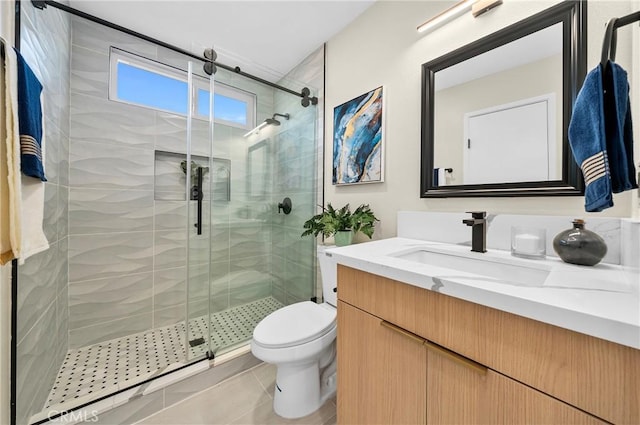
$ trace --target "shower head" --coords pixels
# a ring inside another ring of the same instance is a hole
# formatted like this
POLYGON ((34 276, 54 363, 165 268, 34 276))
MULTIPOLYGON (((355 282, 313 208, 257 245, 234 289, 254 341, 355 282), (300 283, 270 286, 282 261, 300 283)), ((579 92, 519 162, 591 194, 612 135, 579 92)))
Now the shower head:
POLYGON ((247 137, 258 133, 260 130, 268 125, 272 125, 277 126, 281 125, 280 121, 275 118, 278 117, 282 117, 289 121, 290 117, 290 114, 286 113, 285 114, 275 113, 272 118, 268 118, 255 128, 243 135, 247 137))
POLYGON ((290 117, 291 116, 287 113, 285 114, 275 113, 272 118, 267 118, 265 121, 266 124, 278 126, 282 123, 276 119, 277 116, 282 117, 289 121, 290 117))
POLYGON ((265 121, 266 124, 278 126, 281 125, 280 121, 274 118, 267 118, 265 121))

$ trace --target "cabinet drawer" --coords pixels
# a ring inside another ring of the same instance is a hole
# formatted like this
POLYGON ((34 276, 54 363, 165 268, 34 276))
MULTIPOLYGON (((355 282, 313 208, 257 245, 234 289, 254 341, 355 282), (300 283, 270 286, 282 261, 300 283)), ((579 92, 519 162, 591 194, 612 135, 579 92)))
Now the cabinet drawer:
POLYGON ((343 266, 338 267, 338 294, 340 299, 486 366, 496 371, 610 422, 622 424, 640 424, 640 351, 635 349, 469 302, 343 266))
POLYGON ((489 369, 482 372, 454 361, 430 349, 428 353, 427 386, 427 424, 552 424, 556 425, 571 424, 586 424, 593 425, 606 423, 590 415, 489 369))

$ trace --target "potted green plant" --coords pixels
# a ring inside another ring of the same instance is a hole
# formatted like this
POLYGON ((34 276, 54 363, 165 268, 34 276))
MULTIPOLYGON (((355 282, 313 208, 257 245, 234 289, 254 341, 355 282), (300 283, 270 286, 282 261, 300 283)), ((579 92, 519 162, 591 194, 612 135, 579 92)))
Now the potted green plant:
POLYGON ((343 246, 351 244, 353 236, 356 232, 361 232, 371 238, 374 232, 374 226, 377 219, 368 205, 362 204, 352 213, 348 204, 337 210, 329 203, 322 213, 315 215, 304 223, 303 227, 306 229, 301 236, 313 235, 317 237, 320 233, 325 237, 334 236, 336 245, 343 246))

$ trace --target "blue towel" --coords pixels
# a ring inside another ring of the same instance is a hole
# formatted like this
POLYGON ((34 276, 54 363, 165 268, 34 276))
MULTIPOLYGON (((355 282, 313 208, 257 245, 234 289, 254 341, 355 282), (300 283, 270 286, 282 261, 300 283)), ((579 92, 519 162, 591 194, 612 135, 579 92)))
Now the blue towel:
POLYGON ((574 158, 582 170, 585 182, 585 210, 589 212, 597 212, 613 206, 611 180, 606 146, 602 74, 600 66, 589 72, 580 91, 577 96, 572 115, 568 133, 570 144, 574 158))
POLYGON ((18 115, 20 139, 21 165, 21 171, 25 175, 38 178, 42 181, 47 181, 45 175, 44 171, 41 145, 43 133, 42 120, 42 109, 40 98, 43 87, 20 53, 16 50, 17 60, 18 84, 18 115))
POLYGON ((607 149, 611 175, 612 193, 617 193, 637 188, 636 176, 634 163, 632 126, 629 93, 629 86, 626 71, 616 63, 608 61, 604 71, 603 80, 604 95, 605 129, 607 149))

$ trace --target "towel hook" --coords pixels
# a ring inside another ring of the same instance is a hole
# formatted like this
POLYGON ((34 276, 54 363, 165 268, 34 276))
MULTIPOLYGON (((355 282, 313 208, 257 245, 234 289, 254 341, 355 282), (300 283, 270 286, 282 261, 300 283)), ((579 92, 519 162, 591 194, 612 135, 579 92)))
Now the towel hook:
POLYGON ((600 66, 604 67, 609 59, 615 60, 616 49, 617 39, 617 35, 616 28, 617 18, 613 18, 608 22, 603 43, 600 66))
POLYGON ((600 65, 604 67, 609 59, 613 62, 615 60, 617 39, 617 34, 616 32, 617 28, 636 22, 640 22, 640 11, 618 18, 613 18, 608 22, 603 43, 603 45, 600 65))

